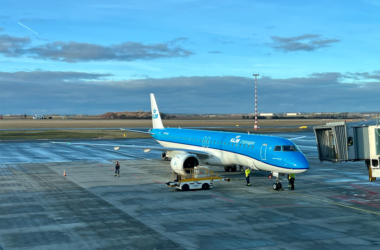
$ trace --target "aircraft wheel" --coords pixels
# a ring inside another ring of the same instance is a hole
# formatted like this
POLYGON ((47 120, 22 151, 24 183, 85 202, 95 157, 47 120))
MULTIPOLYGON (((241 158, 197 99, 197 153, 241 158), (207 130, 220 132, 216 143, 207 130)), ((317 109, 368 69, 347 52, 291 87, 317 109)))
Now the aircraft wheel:
POLYGON ((278 185, 279 184, 275 183, 272 185, 273 189, 274 190, 278 190, 279 188, 278 189, 278 185))
POLYGON ((232 166, 234 167, 231 167, 231 171, 234 172, 236 172, 237 169, 236 166, 232 166))
POLYGON ((228 172, 232 169, 230 167, 226 166, 224 168, 225 172, 228 172))
POLYGON ((182 191, 189 191, 189 185, 188 184, 184 184, 182 187, 182 191))
POLYGON ((204 190, 208 190, 210 187, 211 186, 207 183, 204 183, 202 186, 203 191, 204 190))
POLYGON ((282 184, 280 183, 277 184, 279 190, 282 189, 282 184))

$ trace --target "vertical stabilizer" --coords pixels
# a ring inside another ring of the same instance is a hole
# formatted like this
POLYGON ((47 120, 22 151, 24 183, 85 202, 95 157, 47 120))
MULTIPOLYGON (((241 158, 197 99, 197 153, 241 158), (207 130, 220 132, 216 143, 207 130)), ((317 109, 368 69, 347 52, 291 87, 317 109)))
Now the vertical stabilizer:
POLYGON ((153 128, 155 129, 164 128, 157 105, 154 94, 152 93, 150 94, 151 104, 152 118, 153 128))

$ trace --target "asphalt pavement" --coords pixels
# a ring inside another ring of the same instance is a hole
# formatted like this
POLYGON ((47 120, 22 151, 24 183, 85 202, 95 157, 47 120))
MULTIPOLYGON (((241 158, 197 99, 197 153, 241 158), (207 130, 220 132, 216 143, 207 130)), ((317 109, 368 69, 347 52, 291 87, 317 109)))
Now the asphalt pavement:
MULTIPOLYGON (((231 182, 215 183, 214 189, 184 192, 165 186, 171 175, 169 163, 160 159, 160 152, 145 152, 135 149, 122 149, 116 151, 109 147, 54 144, 44 140, 13 142, 0 142, 0 249, 36 250, 49 249, 266 249, 378 249, 380 245, 378 237, 380 230, 380 185, 376 182, 369 182, 367 171, 363 162, 333 164, 325 162, 321 163, 318 159, 314 134, 310 132, 275 134, 294 140, 309 160, 311 168, 308 172, 296 176, 296 190, 273 191, 271 187, 273 180, 268 179, 266 172, 254 171, 251 176, 252 187, 246 187, 243 172, 225 172, 219 167, 211 167, 218 174, 232 178, 231 182), (117 159, 121 164, 121 177, 114 177, 114 163, 117 159), (63 177, 63 170, 68 175, 63 177)), ((126 139, 122 140, 91 140, 95 143, 142 145, 158 145, 153 139, 126 139)), ((285 188, 286 180, 282 180, 285 188)))

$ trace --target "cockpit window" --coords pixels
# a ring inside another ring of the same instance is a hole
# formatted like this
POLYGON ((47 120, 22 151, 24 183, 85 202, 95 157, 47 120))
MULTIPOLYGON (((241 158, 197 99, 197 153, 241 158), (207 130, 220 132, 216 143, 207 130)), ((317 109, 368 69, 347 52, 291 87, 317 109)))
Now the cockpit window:
POLYGON ((281 146, 277 146, 279 145, 275 146, 274 151, 281 151, 281 146))
POLYGON ((294 152, 299 151, 297 147, 293 145, 289 145, 285 146, 282 146, 282 150, 286 152, 294 152))

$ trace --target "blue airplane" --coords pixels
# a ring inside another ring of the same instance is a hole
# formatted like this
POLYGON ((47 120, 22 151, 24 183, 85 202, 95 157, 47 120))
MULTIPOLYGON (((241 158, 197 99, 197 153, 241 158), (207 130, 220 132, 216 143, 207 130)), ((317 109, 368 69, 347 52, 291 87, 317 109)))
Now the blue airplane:
MULTIPOLYGON (((277 190, 281 189, 280 175, 303 173, 309 169, 309 164, 305 156, 291 140, 273 136, 223 132, 188 129, 174 128, 164 128, 154 94, 150 94, 151 101, 152 119, 153 127, 149 132, 145 132, 133 130, 127 130, 131 131, 150 134, 162 147, 152 146, 119 145, 99 144, 91 144, 92 145, 111 146, 118 150, 122 147, 143 149, 145 153, 154 150, 164 151, 163 155, 167 158, 171 158, 171 168, 178 173, 187 169, 192 169, 199 165, 203 165, 224 166, 225 171, 236 171, 236 165, 246 166, 252 169, 271 172, 274 177, 276 177, 276 181, 273 185, 273 189, 277 190)), ((83 145, 90 145, 90 144, 80 144, 83 145)))

